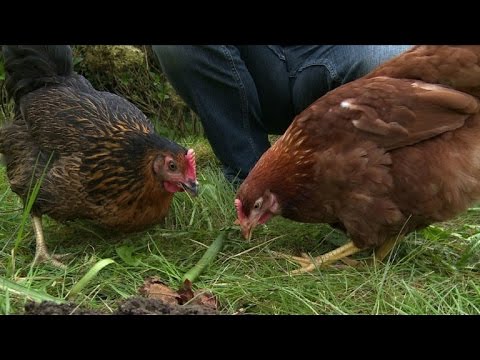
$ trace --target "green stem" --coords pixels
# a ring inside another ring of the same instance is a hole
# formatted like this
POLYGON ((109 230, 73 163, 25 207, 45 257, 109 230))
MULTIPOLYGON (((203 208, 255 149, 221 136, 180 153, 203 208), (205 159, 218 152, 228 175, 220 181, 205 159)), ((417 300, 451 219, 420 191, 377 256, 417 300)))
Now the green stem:
POLYGON ((220 232, 220 233, 217 237, 212 243, 201 258, 194 267, 189 270, 182 278, 182 283, 188 280, 192 283, 195 281, 208 264, 212 262, 223 246, 224 241, 229 230, 225 230, 220 232))

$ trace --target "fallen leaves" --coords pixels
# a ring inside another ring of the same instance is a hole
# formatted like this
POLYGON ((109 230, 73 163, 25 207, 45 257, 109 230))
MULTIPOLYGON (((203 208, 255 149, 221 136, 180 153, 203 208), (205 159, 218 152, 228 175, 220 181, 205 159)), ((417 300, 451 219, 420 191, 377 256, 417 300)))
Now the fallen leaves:
POLYGON ((139 291, 141 295, 147 298, 159 300, 170 305, 197 305, 210 310, 217 310, 219 305, 218 300, 213 294, 203 289, 193 291, 191 282, 189 280, 185 280, 181 287, 176 291, 167 286, 159 277, 151 277, 146 279, 139 291))
POLYGON ((179 304, 180 295, 175 291, 169 288, 166 284, 156 277, 152 277, 145 280, 143 286, 139 289, 139 293, 143 296, 147 298, 151 298, 163 301, 165 303, 174 305, 179 304))

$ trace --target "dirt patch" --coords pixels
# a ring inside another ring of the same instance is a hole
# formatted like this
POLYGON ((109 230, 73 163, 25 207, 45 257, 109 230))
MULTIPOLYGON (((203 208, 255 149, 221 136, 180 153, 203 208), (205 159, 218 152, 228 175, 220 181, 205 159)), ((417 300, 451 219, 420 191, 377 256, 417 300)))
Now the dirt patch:
MULTIPOLYGON (((166 303, 160 300, 141 297, 132 297, 120 303, 117 310, 110 315, 213 315, 221 313, 210 308, 199 305, 181 305, 170 303, 166 303)), ((28 302, 25 307, 25 315, 107 315, 107 313, 98 311, 90 310, 82 308, 77 305, 72 303, 64 304, 58 304, 51 302, 44 302, 38 303, 28 302)))
POLYGON ((44 302, 38 303, 30 302, 25 305, 25 315, 138 315, 208 315, 221 314, 218 310, 219 303, 217 297, 204 289, 193 290, 191 281, 186 280, 178 290, 174 290, 158 277, 148 277, 138 291, 141 296, 134 296, 118 303, 118 309, 112 313, 108 313, 96 310, 85 309, 74 303, 58 304, 51 302, 44 302))
POLYGON ((51 302, 45 301, 40 303, 28 302, 25 306, 25 315, 101 315, 105 313, 96 311, 79 308, 78 305, 72 303, 64 304, 58 304, 51 302))
POLYGON ((119 308, 115 314, 118 315, 210 315, 219 314, 219 312, 209 308, 198 305, 182 305, 165 303, 159 300, 137 297, 128 300, 120 305, 119 308))

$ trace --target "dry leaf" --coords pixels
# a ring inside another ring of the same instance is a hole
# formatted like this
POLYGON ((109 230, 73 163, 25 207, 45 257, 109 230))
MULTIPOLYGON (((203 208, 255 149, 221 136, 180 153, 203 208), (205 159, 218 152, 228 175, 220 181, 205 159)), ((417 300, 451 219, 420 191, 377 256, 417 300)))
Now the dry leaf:
POLYGON ((143 296, 147 298, 159 300, 171 305, 182 305, 186 304, 191 305, 197 305, 209 310, 217 310, 219 306, 218 298, 211 293, 203 289, 195 291, 192 290, 192 284, 189 280, 185 280, 182 286, 179 290, 175 291, 169 287, 157 277, 146 278, 144 285, 139 289, 139 293, 143 296))
POLYGON ((192 285, 191 281, 187 279, 183 283, 181 288, 177 291, 177 293, 180 297, 180 301, 179 302, 180 304, 184 304, 188 302, 194 297, 194 293, 191 287, 192 285))
POLYGON ((191 302, 191 304, 197 304, 203 307, 211 309, 216 310, 218 309, 219 303, 217 297, 210 292, 209 292, 205 290, 201 289, 196 291, 195 290, 194 297, 191 302))
POLYGON ((181 300, 180 304, 184 304, 188 302, 190 304, 200 305, 200 306, 211 309, 216 310, 218 309, 218 301, 216 297, 211 293, 203 289, 200 289, 194 292, 192 289, 192 284, 187 278, 184 282, 181 288, 176 292, 180 295, 181 300))
POLYGON ((175 291, 170 288, 162 281, 156 277, 153 277, 146 279, 144 284, 139 290, 140 294, 147 298, 155 299, 160 300, 168 304, 178 305, 180 301, 180 295, 175 291))

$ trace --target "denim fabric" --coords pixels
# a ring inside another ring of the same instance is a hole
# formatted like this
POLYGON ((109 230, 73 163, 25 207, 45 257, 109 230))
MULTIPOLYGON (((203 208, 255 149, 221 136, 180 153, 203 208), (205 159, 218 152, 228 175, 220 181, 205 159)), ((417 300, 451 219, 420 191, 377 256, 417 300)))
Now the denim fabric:
POLYGON ((290 124, 294 117, 322 95, 338 86, 364 75, 388 59, 408 49, 410 46, 351 45, 300 45, 290 46, 268 45, 243 45, 239 46, 227 45, 170 45, 166 46, 154 45, 153 49, 167 78, 178 93, 193 110, 199 115, 207 137, 216 155, 223 164, 225 176, 231 181, 237 176, 241 180, 245 178, 258 159, 269 148, 268 134, 282 134, 290 124))

